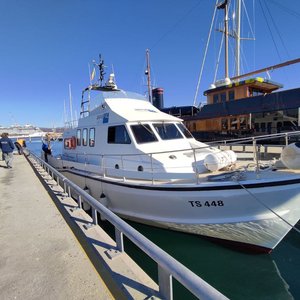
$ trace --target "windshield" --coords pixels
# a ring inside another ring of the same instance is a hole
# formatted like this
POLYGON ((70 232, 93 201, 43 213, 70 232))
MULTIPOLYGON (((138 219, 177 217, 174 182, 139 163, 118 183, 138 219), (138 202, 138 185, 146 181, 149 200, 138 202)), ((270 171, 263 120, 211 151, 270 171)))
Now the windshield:
POLYGON ((144 143, 154 142, 158 140, 157 139, 154 133, 148 124, 140 124, 136 125, 131 125, 131 127, 132 131, 137 143, 139 144, 144 143))
POLYGON ((186 138, 193 138, 192 134, 190 132, 185 126, 183 123, 176 123, 177 126, 184 135, 186 138))
POLYGON ((162 140, 165 140, 180 139, 184 137, 182 135, 176 126, 172 123, 154 123, 153 126, 159 135, 162 140))

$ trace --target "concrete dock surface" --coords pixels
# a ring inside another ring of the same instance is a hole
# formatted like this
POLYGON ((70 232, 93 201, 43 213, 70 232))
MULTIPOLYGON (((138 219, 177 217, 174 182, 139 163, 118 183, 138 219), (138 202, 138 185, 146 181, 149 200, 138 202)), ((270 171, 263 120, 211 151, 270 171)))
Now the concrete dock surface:
POLYGON ((54 204, 49 195, 37 177, 24 156, 14 154, 13 169, 6 169, 4 161, 0 161, 0 270, 0 299, 114 299, 109 291, 54 204))
POLYGON ((135 299, 160 299, 157 284, 124 252, 111 258, 106 253, 110 251, 115 251, 116 243, 99 225, 85 231, 84 227, 93 219, 82 210, 76 210, 77 203, 65 193, 47 173, 29 156, 29 160, 24 155, 14 155, 13 168, 8 170, 5 166, 5 162, 0 160, 0 293, 0 299, 135 299))

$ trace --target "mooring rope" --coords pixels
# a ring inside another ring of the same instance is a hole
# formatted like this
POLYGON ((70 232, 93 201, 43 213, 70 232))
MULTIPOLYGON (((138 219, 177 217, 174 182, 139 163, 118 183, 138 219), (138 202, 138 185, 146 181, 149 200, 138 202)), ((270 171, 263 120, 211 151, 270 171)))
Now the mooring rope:
POLYGON ((286 220, 273 210, 269 207, 257 197, 242 184, 241 182, 237 181, 238 184, 251 196, 262 205, 269 210, 275 215, 279 218, 285 223, 293 229, 300 234, 300 230, 294 226, 286 220))

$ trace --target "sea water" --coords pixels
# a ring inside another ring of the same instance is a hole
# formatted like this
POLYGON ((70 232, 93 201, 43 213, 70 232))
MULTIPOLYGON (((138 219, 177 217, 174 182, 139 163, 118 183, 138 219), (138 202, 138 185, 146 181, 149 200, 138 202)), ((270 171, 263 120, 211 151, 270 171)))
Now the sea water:
MULTIPOLYGON (((157 228, 132 222, 129 222, 132 226, 207 282, 231 299, 236 299, 251 300, 249 299, 263 300, 267 299, 274 300, 300 299, 300 234, 292 229, 271 254, 248 254, 229 249, 206 240, 198 236, 157 228)), ((125 238, 125 251, 129 253, 134 259, 154 280, 157 280, 157 265, 148 257, 134 245, 125 238)), ((174 299, 178 300, 185 299, 185 300, 196 298, 178 283, 174 279, 174 299)), ((38 155, 40 154, 42 145, 41 140, 35 140, 31 142, 27 140, 27 147, 38 155)), ((59 154, 62 150, 62 142, 51 142, 52 153, 59 154)), ((99 224, 106 229, 111 236, 114 236, 114 231, 107 221, 99 224)), ((296 225, 300 229, 300 222, 296 225)))

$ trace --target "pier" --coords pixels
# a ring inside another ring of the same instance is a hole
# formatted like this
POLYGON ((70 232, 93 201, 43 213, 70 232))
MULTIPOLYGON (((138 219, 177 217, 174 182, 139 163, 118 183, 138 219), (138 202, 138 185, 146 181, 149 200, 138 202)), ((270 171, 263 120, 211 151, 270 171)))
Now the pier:
POLYGON ((4 161, 0 161, 0 187, 1 191, 0 210, 0 249, 1 253, 0 264, 0 293, 3 299, 154 299, 173 299, 172 276, 176 279, 197 297, 203 299, 227 299, 227 298, 163 251, 109 211, 105 216, 109 221, 115 222, 116 236, 116 242, 107 235, 97 223, 97 212, 105 213, 106 208, 100 207, 96 200, 86 194, 79 197, 79 203, 70 197, 71 188, 78 193, 77 187, 70 182, 62 180, 51 168, 32 156, 14 155, 13 169, 6 169, 4 161), (123 233, 153 259, 158 263, 158 283, 152 280, 124 251, 123 238, 123 233), (81 209, 81 200, 87 201, 92 207, 92 218, 81 209))
POLYGON ((55 205, 50 195, 38 178, 24 156, 14 155, 13 168, 6 170, 4 161, 0 161, 0 187, 1 191, 0 210, 0 264, 1 268, 0 277, 0 293, 2 299, 112 299, 113 297, 111 293, 86 254, 55 205))

